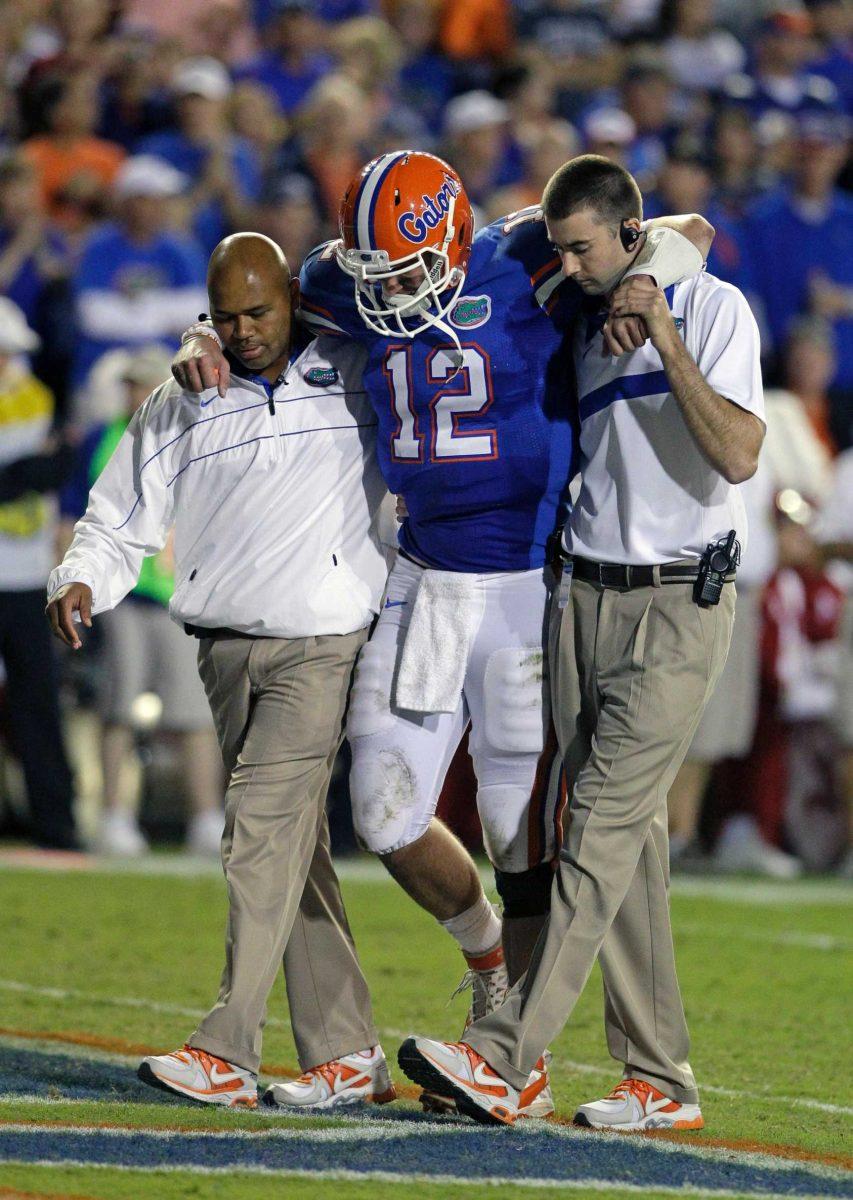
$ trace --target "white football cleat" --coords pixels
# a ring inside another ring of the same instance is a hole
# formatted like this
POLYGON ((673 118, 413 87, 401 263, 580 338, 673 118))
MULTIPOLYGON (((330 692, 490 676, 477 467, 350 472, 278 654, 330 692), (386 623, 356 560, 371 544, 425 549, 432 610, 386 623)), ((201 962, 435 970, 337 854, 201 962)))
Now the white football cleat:
POLYGON ((682 1104, 669 1098, 652 1085, 642 1080, 630 1078, 622 1081, 603 1099, 580 1106, 572 1120, 575 1125, 589 1128, 627 1132, 638 1132, 661 1129, 688 1130, 700 1129, 705 1127, 699 1104, 682 1104))
POLYGON ((185 1045, 181 1050, 163 1056, 149 1056, 143 1059, 137 1073, 142 1081, 152 1086, 205 1103, 225 1106, 255 1108, 257 1104, 257 1075, 203 1050, 185 1045))
POLYGON ((262 1095, 262 1103, 274 1107, 328 1109, 346 1106, 361 1102, 384 1104, 396 1099, 396 1093, 381 1046, 377 1046, 349 1054, 310 1069, 294 1081, 271 1084, 262 1095))

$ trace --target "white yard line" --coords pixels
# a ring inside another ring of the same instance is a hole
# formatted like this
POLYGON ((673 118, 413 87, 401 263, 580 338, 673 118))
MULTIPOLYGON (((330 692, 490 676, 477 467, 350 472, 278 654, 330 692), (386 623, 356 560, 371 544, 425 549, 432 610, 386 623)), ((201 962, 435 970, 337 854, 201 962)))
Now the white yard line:
MULTIPOLYGON (((745 902, 761 906, 846 905, 853 904, 853 887, 849 882, 830 879, 790 881, 777 881, 736 877, 675 876, 672 883, 673 894, 730 902, 745 902)), ((7 848, 0 850, 0 864, 7 869, 117 875, 222 878, 219 862, 178 854, 154 854, 135 860, 123 861, 78 854, 66 854, 7 848)), ((390 881, 386 871, 378 861, 365 855, 336 859, 335 866, 339 878, 349 883, 372 883, 390 881)), ((480 876, 487 887, 493 886, 493 874, 486 864, 480 864, 480 876)))
POLYGON ((754 1192, 741 1189, 713 1189, 682 1185, 678 1186, 635 1184, 618 1179, 595 1179, 563 1180, 490 1176, 476 1177, 463 1177, 444 1174, 409 1174, 386 1171, 318 1170, 278 1169, 259 1166, 220 1167, 188 1166, 160 1166, 145 1168, 72 1159, 46 1159, 36 1160, 6 1159, 4 1164, 23 1167, 88 1168, 155 1174, 160 1172, 218 1176, 245 1175, 348 1182, 369 1181, 394 1184, 405 1187, 414 1183, 459 1188, 499 1186, 551 1191, 566 1190, 588 1193, 612 1191, 647 1195, 651 1192, 655 1194, 726 1200, 816 1200, 825 1194, 820 1191, 802 1193, 782 1192, 754 1192))

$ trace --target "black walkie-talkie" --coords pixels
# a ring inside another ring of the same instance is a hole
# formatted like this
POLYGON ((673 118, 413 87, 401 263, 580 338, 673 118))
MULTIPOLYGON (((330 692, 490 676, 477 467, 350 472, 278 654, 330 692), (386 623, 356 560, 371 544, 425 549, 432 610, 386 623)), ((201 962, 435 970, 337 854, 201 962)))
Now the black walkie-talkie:
POLYGON ((708 544, 699 564, 699 573, 694 586, 693 594, 694 602, 703 607, 716 606, 720 600, 725 579, 735 571, 740 561, 741 549, 736 536, 736 532, 733 528, 724 539, 708 544))

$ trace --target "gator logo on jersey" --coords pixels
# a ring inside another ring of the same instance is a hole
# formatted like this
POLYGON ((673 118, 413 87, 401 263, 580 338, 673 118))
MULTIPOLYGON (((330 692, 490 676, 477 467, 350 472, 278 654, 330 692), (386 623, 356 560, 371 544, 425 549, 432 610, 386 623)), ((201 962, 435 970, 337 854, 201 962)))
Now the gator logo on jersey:
POLYGON ((680 317, 674 317, 674 324, 677 331, 683 335, 684 332, 685 322, 684 318, 680 317))
POLYGON ((339 372, 334 368, 329 368, 315 367, 306 372, 305 377, 306 381, 313 386, 320 387, 330 386, 339 380, 339 372))
POLYGON ((485 324, 491 316, 491 301, 489 296, 484 295, 475 297, 463 297, 455 305, 449 314, 449 321, 455 327, 466 330, 476 328, 485 324))
POLYGON ((420 215, 408 212, 401 215, 397 223, 399 232, 409 241, 415 244, 421 244, 426 240, 429 232, 437 227, 441 220, 449 212, 451 200, 459 194, 460 188, 452 178, 445 176, 445 181, 435 196, 422 195, 424 208, 420 215))

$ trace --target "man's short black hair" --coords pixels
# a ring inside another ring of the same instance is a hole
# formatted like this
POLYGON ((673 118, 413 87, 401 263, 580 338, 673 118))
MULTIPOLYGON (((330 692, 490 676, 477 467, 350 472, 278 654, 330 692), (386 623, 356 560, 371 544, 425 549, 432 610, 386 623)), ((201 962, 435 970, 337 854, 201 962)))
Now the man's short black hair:
POLYGON ((562 220, 581 209, 591 209, 601 223, 617 227, 626 218, 642 219, 642 197, 634 177, 621 166, 602 156, 588 154, 573 158, 558 169, 547 183, 543 194, 542 205, 545 217, 550 220, 562 220))

